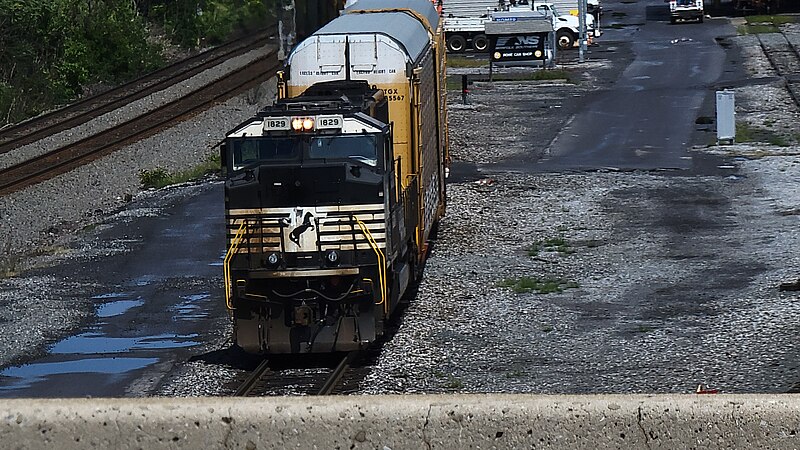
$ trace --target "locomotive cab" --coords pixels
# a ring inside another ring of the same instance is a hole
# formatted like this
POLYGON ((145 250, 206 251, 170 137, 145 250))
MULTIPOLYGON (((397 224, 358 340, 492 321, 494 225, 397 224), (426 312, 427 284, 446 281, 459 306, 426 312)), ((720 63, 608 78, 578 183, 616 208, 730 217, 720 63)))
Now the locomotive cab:
POLYGON ((221 157, 226 168, 225 193, 228 245, 224 263, 226 300, 234 325, 235 343, 250 353, 293 353, 347 351, 361 348, 383 334, 383 323, 397 303, 412 275, 407 240, 409 223, 404 220, 403 203, 396 178, 400 161, 394 157, 386 101, 382 91, 372 88, 365 82, 339 82, 314 85, 302 96, 281 100, 227 134, 221 157))

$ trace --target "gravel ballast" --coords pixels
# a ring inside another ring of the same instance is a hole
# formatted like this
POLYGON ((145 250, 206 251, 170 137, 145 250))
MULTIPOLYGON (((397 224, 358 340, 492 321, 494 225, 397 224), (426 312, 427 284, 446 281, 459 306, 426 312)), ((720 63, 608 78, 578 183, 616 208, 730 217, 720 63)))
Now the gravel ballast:
MULTIPOLYGON (((718 158, 734 168, 730 175, 646 172, 527 173, 523 171, 491 171, 490 165, 520 153, 546 156, 547 146, 576 110, 594 80, 591 71, 604 70, 604 61, 596 57, 577 85, 557 81, 475 83, 467 106, 451 91, 450 128, 454 164, 476 168, 448 180, 448 208, 417 294, 404 312, 401 324, 362 384, 359 393, 521 392, 542 393, 687 393, 701 384, 731 392, 786 392, 794 387, 800 351, 793 342, 797 329, 795 292, 781 292, 777 286, 800 275, 798 216, 800 208, 797 168, 800 162, 796 145, 743 144, 693 147, 692 158, 718 158), (523 277, 549 286, 556 293, 516 292, 509 286, 523 277), (514 121, 523 111, 527 121, 514 121)), ((48 258, 19 259, 18 266, 51 264, 53 250, 74 231, 121 207, 126 194, 137 194, 139 171, 156 167, 185 168, 209 154, 224 132, 250 115, 256 106, 240 97, 182 125, 52 181, 0 199, 4 246, 14 252, 47 247, 48 258)), ((33 334, 18 321, 21 308, 8 308, 0 329, 5 339, 0 366, 20 357, 11 345, 34 345, 76 326, 91 315, 84 300, 60 296, 61 280, 21 278, 1 280, 0 301, 12 306, 33 289, 32 302, 61 301, 73 312, 35 320, 33 334)), ((736 88, 737 118, 757 126, 770 119, 778 133, 796 128, 798 112, 781 82, 736 88)), ((214 395, 230 393, 225 383, 238 371, 222 364, 193 361, 180 366, 165 382, 130 395, 214 395)), ((739 47, 750 77, 773 76, 757 43, 747 36, 730 40, 739 47)), ((202 351, 225 346, 216 332, 202 351)))

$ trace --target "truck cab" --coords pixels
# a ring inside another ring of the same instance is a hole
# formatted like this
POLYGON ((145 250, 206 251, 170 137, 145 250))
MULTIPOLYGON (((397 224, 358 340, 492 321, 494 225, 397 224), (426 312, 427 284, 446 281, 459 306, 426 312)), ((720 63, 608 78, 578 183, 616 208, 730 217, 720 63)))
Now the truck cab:
POLYGON ((669 0, 670 14, 670 21, 673 25, 679 20, 695 20, 700 23, 703 23, 704 13, 704 5, 703 0, 669 0))
MULTIPOLYGON (((553 20, 553 27, 556 33, 556 41, 559 49, 569 49, 575 46, 579 39, 580 21, 579 17, 571 14, 567 11, 561 11, 552 3, 547 2, 520 0, 515 5, 508 8, 509 12, 535 11, 544 14, 552 16, 553 20)), ((595 25, 594 15, 586 13, 586 26, 587 36, 590 40, 595 37, 599 37, 599 31, 595 25)))

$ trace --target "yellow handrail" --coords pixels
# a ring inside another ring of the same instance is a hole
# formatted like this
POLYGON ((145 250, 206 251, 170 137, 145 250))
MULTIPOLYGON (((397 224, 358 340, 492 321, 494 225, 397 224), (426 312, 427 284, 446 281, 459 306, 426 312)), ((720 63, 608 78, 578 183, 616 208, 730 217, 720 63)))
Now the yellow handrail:
POLYGON ((230 262, 237 251, 240 244, 246 231, 246 220, 242 220, 242 223, 237 231, 225 256, 223 267, 224 275, 225 295, 227 308, 232 310, 234 308, 231 302, 231 294, 232 286, 230 270, 230 262))
POLYGON ((362 232, 368 241, 373 250, 376 254, 378 259, 378 271, 381 294, 381 298, 380 302, 377 302, 378 305, 383 304, 385 312, 388 314, 389 310, 389 303, 386 299, 387 291, 385 269, 386 271, 385 257, 382 251, 378 248, 377 244, 367 226, 359 218, 354 216, 354 217, 362 232))

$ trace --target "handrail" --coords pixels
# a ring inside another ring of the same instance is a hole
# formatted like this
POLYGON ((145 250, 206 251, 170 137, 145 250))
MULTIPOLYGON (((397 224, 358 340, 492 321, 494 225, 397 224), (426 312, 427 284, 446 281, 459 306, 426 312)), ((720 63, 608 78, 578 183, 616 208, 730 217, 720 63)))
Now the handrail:
POLYGON ((388 314, 389 310, 389 303, 386 299, 387 292, 386 283, 386 278, 385 269, 386 271, 385 257, 383 253, 379 248, 371 233, 364 222, 360 220, 357 216, 353 216, 374 252, 376 253, 378 260, 378 269, 379 281, 381 292, 381 301, 376 303, 378 305, 383 304, 385 312, 388 314))
POLYGON ((231 302, 231 294, 232 286, 230 270, 230 262, 237 251, 245 233, 247 230, 247 220, 243 218, 242 223, 237 231, 225 256, 223 265, 225 292, 226 305, 228 309, 233 310, 234 308, 231 302))

